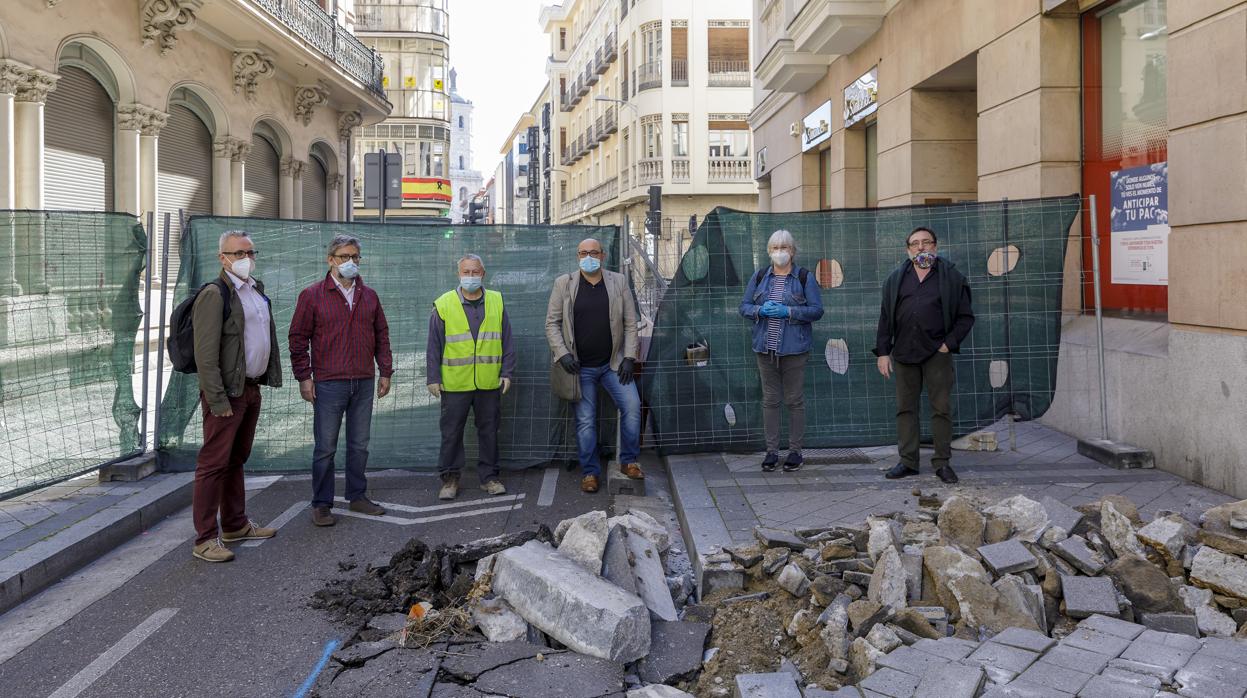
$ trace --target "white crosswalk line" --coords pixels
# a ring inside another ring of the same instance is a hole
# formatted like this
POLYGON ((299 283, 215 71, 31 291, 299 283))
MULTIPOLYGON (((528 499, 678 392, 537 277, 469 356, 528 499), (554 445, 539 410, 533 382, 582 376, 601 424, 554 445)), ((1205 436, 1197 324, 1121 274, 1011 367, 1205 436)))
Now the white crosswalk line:
POLYGON ((86 690, 116 664, 158 630, 178 612, 178 608, 164 608, 154 613, 133 630, 76 674, 52 694, 48 698, 74 698, 86 690))
POLYGON ((389 515, 375 516, 347 510, 335 510, 335 515, 345 516, 374 521, 379 521, 399 525, 409 525, 482 515, 486 514, 511 511, 522 509, 522 504, 517 503, 481 509, 476 509, 417 518, 406 518, 389 515))
MULTIPOLYGON (((290 507, 268 524, 268 527, 279 529, 295 517, 300 512, 308 506, 308 502, 298 502, 290 507)), ((264 543, 266 539, 256 539, 242 542, 242 547, 256 547, 264 543)))
MULTIPOLYGON (((525 499, 526 495, 522 493, 520 494, 458 501, 446 504, 423 506, 417 506, 378 501, 374 502, 388 510, 399 511, 409 513, 421 513, 474 506, 484 504, 498 504, 525 499)), ((336 497, 335 502, 348 504, 347 500, 342 497, 336 497)))
POLYGON ((541 487, 539 493, 537 504, 540 507, 548 507, 552 505, 556 494, 559 471, 559 467, 548 467, 544 473, 541 487))

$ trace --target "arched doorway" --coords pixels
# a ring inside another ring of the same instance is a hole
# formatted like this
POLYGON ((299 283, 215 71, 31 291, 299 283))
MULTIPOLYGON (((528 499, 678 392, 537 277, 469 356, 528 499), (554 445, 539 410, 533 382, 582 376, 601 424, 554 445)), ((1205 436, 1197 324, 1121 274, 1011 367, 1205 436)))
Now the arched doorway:
POLYGON ((45 108, 45 205, 46 209, 109 211, 114 209, 114 178, 115 84, 103 62, 87 47, 75 44, 65 50, 59 70, 60 80, 48 97, 45 108))
MULTIPOLYGON (((157 204, 159 221, 163 221, 164 214, 170 214, 170 241, 180 240, 182 230, 180 216, 204 215, 212 213, 212 137, 211 112, 191 93, 178 89, 170 100, 168 121, 160 133, 158 153, 157 204)), ((175 252, 169 259, 168 284, 176 281, 179 269, 178 246, 171 241, 170 248, 175 252)))
POLYGON ((249 217, 278 218, 280 214, 280 142, 273 130, 264 124, 258 124, 252 136, 252 146, 247 158, 244 171, 243 214, 249 217))

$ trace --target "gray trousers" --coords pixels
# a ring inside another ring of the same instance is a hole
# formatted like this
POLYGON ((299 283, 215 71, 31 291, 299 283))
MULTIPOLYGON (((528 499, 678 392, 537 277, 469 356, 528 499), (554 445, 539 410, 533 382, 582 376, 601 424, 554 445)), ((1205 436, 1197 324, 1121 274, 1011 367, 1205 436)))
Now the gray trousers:
POLYGON ((499 463, 498 432, 500 424, 500 390, 478 390, 465 392, 442 391, 440 400, 441 414, 440 418, 441 446, 438 467, 442 480, 453 479, 457 480, 465 462, 465 452, 463 437, 469 410, 473 413, 478 440, 478 475, 481 482, 498 477, 500 468, 499 463))
POLYGON ((951 413, 951 394, 955 379, 953 354, 937 352, 921 364, 907 364, 893 361, 893 370, 896 383, 898 446, 901 463, 914 470, 919 470, 920 429, 919 416, 921 391, 925 387, 932 409, 931 428, 934 445, 932 465, 935 469, 948 465, 951 457, 952 424, 951 413))
POLYGON ((777 357, 769 354, 755 353, 762 384, 762 402, 765 442, 767 452, 778 450, 780 433, 780 406, 781 398, 789 413, 789 451, 801 452, 806 423, 804 400, 804 373, 809 353, 777 357))

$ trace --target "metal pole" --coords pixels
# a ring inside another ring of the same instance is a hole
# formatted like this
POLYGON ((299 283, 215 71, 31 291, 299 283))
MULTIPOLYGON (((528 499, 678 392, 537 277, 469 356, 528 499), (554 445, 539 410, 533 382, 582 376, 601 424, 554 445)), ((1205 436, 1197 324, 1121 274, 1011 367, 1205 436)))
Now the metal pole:
POLYGON ((1098 372, 1100 395, 1101 439, 1108 440, 1108 419, 1107 404, 1103 322, 1101 292, 1101 279, 1098 226, 1096 210, 1096 195, 1090 194, 1089 199, 1090 225, 1092 246, 1093 293, 1096 324, 1097 351, 1098 357, 1098 372))
POLYGON ((155 225, 154 212, 149 211, 146 218, 147 228, 146 271, 143 312, 144 316, 143 337, 143 354, 141 362, 142 367, 140 425, 142 444, 141 452, 147 453, 148 396, 150 361, 151 300, 155 237, 155 225))
MULTIPOLYGON (((1003 209, 1003 262, 1002 275, 1004 286, 1006 360, 1011 360, 1011 335, 1009 305, 1010 296, 1009 289, 1009 201, 1007 197, 1002 199, 1003 209)), ((1009 431, 1010 451, 1016 451, 1016 433, 1015 426, 1016 422, 1015 401, 1011 379, 1008 383, 1010 395, 1008 421, 1009 431)))
POLYGON ((378 150, 380 178, 380 185, 378 201, 379 210, 378 211, 380 223, 384 224, 386 221, 385 211, 387 206, 387 162, 386 152, 383 148, 378 150))
MULTIPOLYGON (((162 423, 163 373, 163 365, 165 353, 165 324, 167 297, 166 286, 162 285, 160 303, 160 315, 158 335, 154 431, 154 448, 158 447, 158 442, 162 423)), ((162 270, 161 279, 167 279, 169 259, 169 246, 171 214, 167 211, 164 215, 162 236, 163 242, 163 252, 161 260, 162 270)))

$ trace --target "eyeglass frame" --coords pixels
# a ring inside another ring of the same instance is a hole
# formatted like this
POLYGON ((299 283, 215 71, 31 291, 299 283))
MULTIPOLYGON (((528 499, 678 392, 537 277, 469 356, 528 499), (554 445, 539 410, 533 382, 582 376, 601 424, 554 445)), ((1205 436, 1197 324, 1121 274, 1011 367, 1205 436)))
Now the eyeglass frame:
POLYGON ((253 249, 251 250, 239 250, 227 252, 225 251, 220 252, 221 255, 236 261, 240 260, 244 257, 255 259, 258 255, 258 251, 253 249))
POLYGON ((911 241, 906 244, 907 249, 919 249, 923 247, 930 247, 932 248, 937 247, 938 243, 935 239, 925 239, 923 240, 911 241))
POLYGON ((334 254, 329 257, 336 260, 340 263, 344 263, 347 261, 353 261, 358 263, 363 259, 362 254, 344 255, 334 254))
POLYGON ((584 259, 583 258, 591 256, 599 259, 605 256, 605 251, 598 249, 600 250, 578 250, 577 252, 578 258, 584 259))

